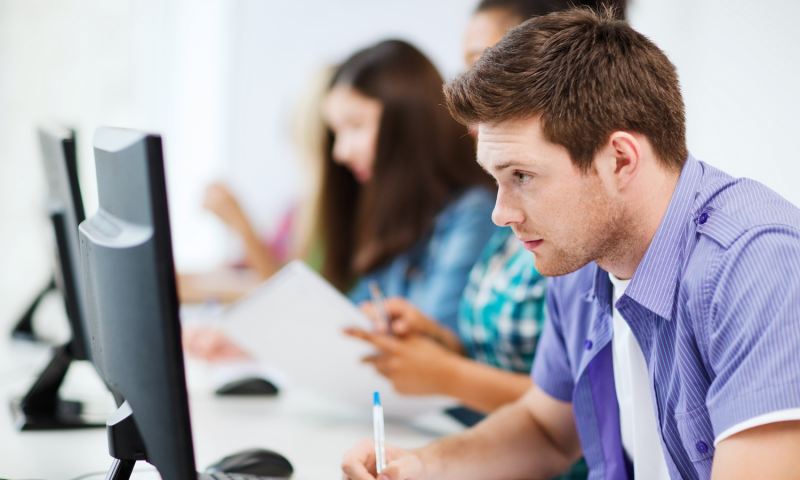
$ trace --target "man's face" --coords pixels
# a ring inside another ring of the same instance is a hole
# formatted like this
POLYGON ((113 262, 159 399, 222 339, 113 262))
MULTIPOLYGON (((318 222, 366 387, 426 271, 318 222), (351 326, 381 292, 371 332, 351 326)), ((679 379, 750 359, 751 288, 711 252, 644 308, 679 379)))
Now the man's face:
POLYGON ((478 132, 478 161, 498 182, 498 196, 492 217, 497 226, 511 226, 515 234, 534 255, 537 270, 544 275, 557 276, 572 272, 601 257, 618 243, 623 208, 607 191, 593 169, 584 174, 572 163, 566 148, 544 139, 538 118, 490 124, 480 124, 478 132))

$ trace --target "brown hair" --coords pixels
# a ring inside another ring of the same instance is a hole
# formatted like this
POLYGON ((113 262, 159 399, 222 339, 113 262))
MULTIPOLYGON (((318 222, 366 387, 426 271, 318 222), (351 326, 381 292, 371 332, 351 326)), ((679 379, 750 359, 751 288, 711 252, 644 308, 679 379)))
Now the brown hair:
POLYGON ((474 161, 474 145, 462 126, 454 121, 443 104, 442 88, 443 80, 434 66, 419 50, 404 41, 388 40, 357 52, 338 67, 329 86, 347 85, 360 93, 381 102, 382 110, 372 179, 364 185, 359 184, 348 169, 332 159, 333 132, 328 130, 321 197, 321 228, 324 241, 323 274, 340 289, 345 289, 358 276, 373 270, 409 248, 431 231, 436 214, 460 192, 473 185, 491 185, 491 180, 474 161))
POLYGON ((596 13, 589 9, 580 8, 533 18, 510 31, 497 45, 487 50, 473 67, 444 87, 447 104, 454 117, 464 124, 492 123, 540 116, 544 136, 548 141, 565 146, 574 164, 586 173, 590 168, 595 154, 614 130, 627 130, 645 135, 651 143, 662 164, 668 168, 680 170, 686 158, 684 107, 675 68, 659 48, 624 22, 613 18, 613 12, 596 13))
POLYGON ((475 9, 475 13, 491 11, 498 11, 505 12, 518 19, 520 23, 532 17, 545 15, 554 12, 566 10, 575 7, 588 7, 598 10, 605 8, 612 8, 617 18, 625 18, 627 0, 482 0, 475 9))

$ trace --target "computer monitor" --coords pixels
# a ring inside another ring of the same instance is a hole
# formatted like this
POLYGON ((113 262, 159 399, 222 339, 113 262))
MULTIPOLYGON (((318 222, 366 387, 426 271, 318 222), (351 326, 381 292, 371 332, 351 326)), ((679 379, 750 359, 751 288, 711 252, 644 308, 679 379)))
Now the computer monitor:
POLYGON ((53 230, 55 242, 54 283, 62 294, 72 337, 63 345, 56 348, 50 361, 29 390, 21 399, 12 399, 12 409, 17 427, 23 430, 64 429, 104 426, 102 423, 85 418, 83 405, 78 402, 61 400, 58 391, 73 360, 89 360, 87 340, 84 325, 84 310, 82 289, 80 279, 80 257, 78 233, 78 224, 86 218, 78 179, 75 135, 73 131, 56 126, 39 128, 38 134, 44 171, 47 179, 47 209, 53 230))
POLYGON ((80 243, 93 361, 109 388, 124 402, 108 423, 109 451, 115 459, 107 479, 128 479, 137 459, 153 464, 165 480, 194 480, 198 478, 195 467, 181 338, 161 142, 160 136, 122 129, 100 128, 94 138, 99 207, 98 212, 80 225, 80 243))

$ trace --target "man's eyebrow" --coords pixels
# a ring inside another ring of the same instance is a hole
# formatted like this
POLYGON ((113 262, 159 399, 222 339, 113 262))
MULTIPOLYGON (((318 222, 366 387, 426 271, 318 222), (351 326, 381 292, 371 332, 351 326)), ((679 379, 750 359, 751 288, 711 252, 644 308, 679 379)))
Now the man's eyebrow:
POLYGON ((501 171, 509 168, 516 167, 521 167, 530 168, 530 165, 524 163, 516 160, 510 160, 494 165, 493 170, 497 171, 501 171))
POLYGON ((488 166, 480 162, 477 162, 484 171, 488 174, 492 175, 496 173, 502 172, 504 170, 514 166, 520 165, 520 163, 512 160, 513 161, 507 161, 496 165, 488 166))

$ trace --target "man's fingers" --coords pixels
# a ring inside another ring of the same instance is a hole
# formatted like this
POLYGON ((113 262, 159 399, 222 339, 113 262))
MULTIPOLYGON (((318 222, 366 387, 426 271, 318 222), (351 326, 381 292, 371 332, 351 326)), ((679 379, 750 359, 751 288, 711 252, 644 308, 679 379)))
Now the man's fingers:
POLYGON ((374 450, 372 442, 365 440, 352 450, 347 453, 344 458, 341 466, 345 477, 350 480, 375 480, 375 476, 371 473, 375 468, 374 450))
POLYGON ((389 463, 378 478, 378 480, 415 480, 419 478, 419 472, 415 470, 415 465, 417 462, 415 457, 407 455, 389 463))

